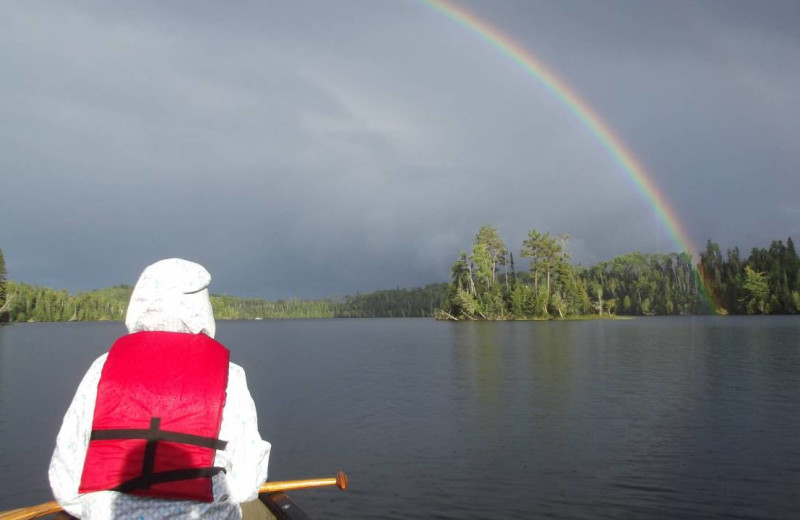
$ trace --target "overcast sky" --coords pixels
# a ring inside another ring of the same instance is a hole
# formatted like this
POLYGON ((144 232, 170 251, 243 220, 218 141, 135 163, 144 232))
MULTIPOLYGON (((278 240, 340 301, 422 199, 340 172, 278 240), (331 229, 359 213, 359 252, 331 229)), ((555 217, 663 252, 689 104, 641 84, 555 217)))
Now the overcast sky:
MULTIPOLYGON (((11 279, 77 292, 135 281, 145 265, 174 255, 203 263, 213 275, 212 292, 265 298, 322 297, 447 281, 450 266, 483 224, 495 225, 516 257, 528 229, 571 234, 570 250, 576 262, 586 265, 632 251, 672 252, 676 247, 651 205, 578 118, 511 59, 454 21, 415 0, 43 2, 27 0, 0 3, 0 243, 11 279)), ((772 239, 800 238, 800 1, 743 1, 486 0, 457 2, 535 54, 593 108, 643 164, 698 246, 711 237, 723 247, 766 247, 772 239)))

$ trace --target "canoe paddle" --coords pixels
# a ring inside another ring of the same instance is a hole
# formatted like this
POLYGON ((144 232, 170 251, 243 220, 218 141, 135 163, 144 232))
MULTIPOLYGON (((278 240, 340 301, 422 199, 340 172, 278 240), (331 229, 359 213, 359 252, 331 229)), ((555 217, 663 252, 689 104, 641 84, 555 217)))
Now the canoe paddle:
MULTIPOLYGON (((259 488, 259 493, 270 493, 280 491, 284 491, 336 485, 340 490, 346 490, 348 486, 348 480, 345 472, 338 472, 336 477, 301 480, 286 481, 266 482, 259 488)), ((12 510, 3 512, 0 512, 0 520, 30 520, 62 511, 61 507, 55 500, 41 504, 12 510)))

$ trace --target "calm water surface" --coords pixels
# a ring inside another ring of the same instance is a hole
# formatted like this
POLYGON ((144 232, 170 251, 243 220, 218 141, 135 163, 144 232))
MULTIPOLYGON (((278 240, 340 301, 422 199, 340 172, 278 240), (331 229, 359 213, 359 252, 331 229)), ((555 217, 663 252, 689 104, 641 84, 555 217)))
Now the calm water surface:
MULTIPOLYGON (((315 518, 577 518, 800 518, 800 319, 791 317, 741 318, 688 317, 581 322, 440 323, 427 319, 218 322, 217 338, 231 348, 233 361, 243 365, 258 409, 261 435, 274 444, 269 479, 280 480, 331 475, 341 469, 348 472, 352 487, 345 493, 330 489, 294 492, 293 497, 315 518)), ((0 328, 0 510, 50 500, 46 471, 59 423, 86 368, 125 330, 120 323, 16 324, 0 328)))

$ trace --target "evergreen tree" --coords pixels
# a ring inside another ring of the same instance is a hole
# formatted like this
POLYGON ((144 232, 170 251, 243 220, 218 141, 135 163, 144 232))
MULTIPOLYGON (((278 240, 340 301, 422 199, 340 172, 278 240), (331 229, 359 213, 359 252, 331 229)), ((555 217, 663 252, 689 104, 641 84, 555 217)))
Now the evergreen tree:
POLYGON ((513 289, 516 285, 516 274, 514 260, 513 252, 509 252, 509 264, 507 276, 509 280, 511 289, 513 289))
POLYGON ((530 258, 530 271, 533 275, 534 287, 534 293, 538 292, 538 280, 539 276, 542 271, 542 266, 544 255, 544 251, 543 244, 545 237, 535 229, 531 229, 528 233, 528 238, 523 243, 521 254, 522 258, 530 258))
POLYGON ((566 242, 569 235, 563 234, 558 237, 552 237, 549 232, 542 234, 535 229, 528 231, 528 239, 523 242, 522 257, 531 258, 531 271, 534 276, 534 291, 538 293, 538 276, 543 273, 546 277, 546 291, 549 297, 551 293, 551 280, 553 273, 557 270, 559 265, 569 259, 569 255, 566 251, 566 242))
POLYGON ((0 250, 0 322, 7 321, 8 317, 6 302, 7 302, 7 274, 4 257, 1 248, 0 250))
POLYGON ((727 282, 725 290, 722 295, 724 307, 730 312, 736 314, 741 313, 741 289, 740 280, 743 269, 743 264, 738 247, 727 250, 727 257, 723 267, 723 277, 727 282))
POLYGON ((724 265, 721 252, 718 244, 717 244, 708 239, 706 247, 706 251, 700 255, 700 275, 704 284, 711 293, 713 299, 718 300, 713 302, 722 312, 726 312, 723 297, 727 289, 727 284, 723 282, 723 269, 724 265))
POLYGON ((785 312, 794 313, 800 313, 800 307, 796 296, 800 291, 800 259, 796 251, 792 238, 788 237, 786 246, 786 250, 783 265, 783 270, 786 280, 787 291, 789 294, 789 307, 785 312))

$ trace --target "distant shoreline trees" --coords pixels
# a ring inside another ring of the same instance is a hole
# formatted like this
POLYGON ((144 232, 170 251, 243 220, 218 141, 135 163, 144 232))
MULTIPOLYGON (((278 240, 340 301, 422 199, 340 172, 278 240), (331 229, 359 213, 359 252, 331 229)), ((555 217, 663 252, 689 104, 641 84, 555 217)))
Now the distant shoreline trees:
MULTIPOLYGON (((443 305, 447 288, 447 284, 432 284, 422 288, 409 290, 399 289, 347 296, 343 299, 302 300, 295 298, 277 301, 212 294, 210 298, 216 319, 222 320, 253 319, 374 317, 431 317, 434 311, 443 305)), ((0 317, 3 321, 18 322, 116 321, 123 321, 133 287, 124 285, 72 295, 64 291, 9 281, 7 285, 8 298, 5 312, 0 317)))
MULTIPOLYGON (((568 236, 530 230, 517 255, 529 261, 527 270, 516 271, 514 255, 494 226, 482 226, 475 235, 470 252, 461 251, 451 270, 449 283, 431 284, 423 288, 386 290, 346 297, 315 300, 290 299, 275 301, 219 295, 210 295, 216 318, 222 319, 334 318, 341 317, 434 317, 455 320, 532 319, 553 319, 593 315, 601 317, 620 315, 638 316, 708 314, 715 311, 721 314, 800 314, 800 261, 791 237, 786 241, 773 241, 767 249, 753 248, 748 258, 742 258, 738 248, 729 249, 724 256, 717 244, 709 240, 697 266, 688 253, 654 254, 630 253, 586 268, 569 264, 568 236)), ((123 285, 72 295, 66 292, 8 280, 3 253, 0 248, 0 322, 123 320, 132 290, 131 286, 123 285)))
POLYGON ((780 240, 772 241, 769 248, 753 248, 747 259, 742 259, 738 247, 727 250, 724 260, 718 245, 709 240, 698 267, 701 276, 711 293, 718 298, 717 305, 734 314, 800 314, 800 262, 792 238, 788 237, 786 243, 780 240))
POLYGON ((451 269, 451 280, 445 304, 435 315, 439 320, 546 319, 593 315, 601 316, 622 315, 636 316, 710 314, 800 314, 800 263, 791 236, 786 243, 774 240, 769 249, 754 248, 747 259, 741 260, 738 248, 731 249, 724 260, 718 245, 709 240, 697 266, 688 253, 654 254, 630 253, 589 267, 573 266, 568 263, 568 235, 555 236, 531 229, 521 246, 520 256, 530 260, 528 272, 516 272, 512 254, 499 237, 497 228, 483 225, 475 236, 471 253, 462 251, 451 269), (489 283, 497 279, 505 280, 504 284, 489 283))
POLYGON ((7 278, 6 280, 7 273, 2 249, 0 249, 0 323, 7 320, 7 278))

